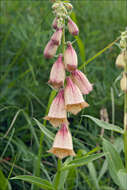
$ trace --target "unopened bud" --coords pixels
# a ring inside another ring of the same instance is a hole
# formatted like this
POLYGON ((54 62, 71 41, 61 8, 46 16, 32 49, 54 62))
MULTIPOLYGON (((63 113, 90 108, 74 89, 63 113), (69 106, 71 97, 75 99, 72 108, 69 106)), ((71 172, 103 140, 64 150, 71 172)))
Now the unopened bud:
POLYGON ((57 9, 59 7, 59 3, 55 3, 52 5, 52 9, 57 9))
POLYGON ((44 50, 44 56, 48 59, 52 58, 52 56, 53 58, 56 53, 58 46, 53 43, 51 39, 46 46, 44 50))
POLYGON ((127 74, 125 73, 123 73, 123 76, 120 82, 121 90, 127 93, 127 74))
POLYGON ((64 4, 68 10, 72 10, 73 8, 72 4, 68 3, 64 3, 64 4))
POLYGON ((125 64, 124 56, 124 52, 123 52, 119 54, 116 60, 116 66, 123 68, 124 68, 125 64))
POLYGON ((77 55, 74 49, 71 44, 71 42, 68 42, 67 44, 67 48, 64 53, 64 60, 65 68, 69 71, 74 71, 77 67, 78 62, 77 59, 77 55))
POLYGON ((56 45, 60 45, 61 43, 62 33, 62 29, 57 29, 54 33, 51 38, 52 42, 56 45))
POLYGON ((69 32, 73 35, 78 35, 79 31, 78 27, 77 26, 72 20, 70 17, 68 20, 68 28, 69 32))

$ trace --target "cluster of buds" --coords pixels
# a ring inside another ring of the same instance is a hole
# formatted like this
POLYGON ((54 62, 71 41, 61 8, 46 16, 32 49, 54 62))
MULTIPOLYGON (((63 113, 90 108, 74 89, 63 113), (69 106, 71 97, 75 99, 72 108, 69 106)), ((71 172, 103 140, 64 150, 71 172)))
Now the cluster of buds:
POLYGON ((122 78, 120 82, 120 84, 121 90, 125 92, 126 94, 127 92, 127 28, 125 31, 121 33, 121 37, 120 44, 121 52, 118 56, 116 60, 116 65, 119 67, 124 69, 124 71, 122 73, 122 78))
MULTIPOLYGON (((73 47, 71 42, 67 42, 65 51, 58 55, 58 57, 51 69, 50 75, 48 83, 52 88, 57 90, 58 92, 56 96, 52 102, 47 116, 44 117, 44 119, 49 121, 53 127, 58 127, 60 128, 57 133, 52 147, 48 152, 50 152, 54 154, 61 159, 70 155, 74 157, 75 153, 73 149, 72 137, 69 128, 69 123, 67 119, 67 111, 75 115, 81 111, 84 108, 89 107, 88 103, 84 101, 83 96, 91 92, 92 90, 92 85, 83 73, 77 69, 78 64, 78 60, 76 52, 73 47), (68 70, 69 75, 68 77, 66 72, 68 70)), ((44 56, 49 59, 53 57, 56 53, 57 48, 61 44, 62 34, 64 34, 63 29, 66 27, 62 24, 65 23, 66 18, 68 22, 67 24, 69 32, 73 35, 78 35, 79 31, 77 26, 71 19, 68 15, 68 10, 70 11, 72 9, 72 5, 69 3, 64 3, 60 1, 56 1, 53 5, 53 9, 56 17, 55 18, 52 25, 55 30, 56 30, 52 36, 50 40, 46 46, 44 52, 44 56)))

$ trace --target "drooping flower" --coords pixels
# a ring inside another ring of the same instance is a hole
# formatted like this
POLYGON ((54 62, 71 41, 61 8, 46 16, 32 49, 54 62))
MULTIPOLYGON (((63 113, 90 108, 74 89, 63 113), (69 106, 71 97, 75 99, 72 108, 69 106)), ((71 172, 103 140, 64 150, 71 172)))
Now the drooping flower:
POLYGON ((56 16, 53 21, 52 26, 54 29, 58 29, 57 24, 57 22, 58 18, 56 16))
POLYGON ((77 26, 72 20, 70 17, 68 20, 68 29, 71 34, 74 35, 74 36, 79 34, 79 30, 77 26))
POLYGON ((73 113, 75 115, 84 108, 89 106, 87 102, 84 101, 81 91, 79 89, 76 84, 74 84, 70 77, 67 77, 66 80, 67 82, 64 93, 65 101, 66 110, 69 112, 73 113))
POLYGON ((87 94, 92 91, 93 88, 91 83, 89 82, 87 78, 84 74, 85 73, 80 72, 82 71, 76 70, 71 73, 71 77, 73 81, 78 87, 82 93, 83 94, 87 94))
POLYGON ((62 33, 62 29, 60 28, 61 29, 57 29, 54 33, 51 38, 52 42, 56 45, 60 45, 61 43, 62 33))
POLYGON ((49 121, 54 127, 58 127, 59 126, 64 122, 64 123, 68 123, 67 118, 67 114, 65 108, 64 94, 64 90, 62 88, 58 93, 54 100, 53 101, 50 107, 48 115, 44 117, 45 120, 49 120, 49 121))
POLYGON ((57 60, 53 65, 50 73, 50 80, 48 82, 49 84, 53 86, 53 87, 57 89, 64 85, 65 75, 65 69, 64 65, 62 61, 62 54, 60 54, 57 60))
POLYGON ((75 156, 75 152, 73 150, 72 137, 67 125, 68 124, 63 123, 61 126, 60 130, 57 133, 55 137, 54 142, 52 148, 47 152, 50 152, 54 154, 59 158, 61 159, 67 156, 75 156))
POLYGON ((127 74, 123 72, 123 76, 120 82, 121 90, 125 92, 126 94, 127 92, 127 74))
POLYGON ((64 62, 65 66, 68 71, 74 71, 77 67, 78 62, 77 59, 77 55, 74 49, 71 44, 71 42, 68 42, 67 44, 67 48, 64 53, 64 62))
POLYGON ((52 56, 53 58, 56 53, 58 46, 54 44, 52 40, 50 40, 47 44, 44 50, 44 56, 48 59, 52 58, 52 56))

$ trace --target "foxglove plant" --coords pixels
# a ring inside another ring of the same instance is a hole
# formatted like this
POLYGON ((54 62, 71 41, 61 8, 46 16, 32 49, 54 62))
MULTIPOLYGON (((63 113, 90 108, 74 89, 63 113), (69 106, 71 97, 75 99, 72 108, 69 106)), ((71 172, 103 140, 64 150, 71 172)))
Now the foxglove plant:
POLYGON ((78 61, 77 54, 70 41, 65 42, 65 24, 67 19, 67 28, 71 35, 79 35, 79 30, 77 26, 70 17, 70 14, 73 6, 69 3, 56 0, 52 7, 55 17, 53 21, 52 26, 55 30, 44 50, 44 56, 49 59, 55 56, 57 49, 61 44, 61 39, 62 41, 63 51, 58 57, 56 61, 52 66, 48 83, 55 89, 59 91, 57 95, 52 102, 47 116, 44 117, 44 119, 49 121, 54 127, 60 127, 60 128, 56 135, 52 148, 48 152, 52 153, 61 159, 67 156, 75 156, 73 148, 72 138, 70 130, 68 125, 69 123, 67 119, 67 111, 75 115, 83 109, 90 105, 86 102, 85 102, 83 98, 83 94, 89 94, 92 90, 92 85, 83 73, 77 69, 78 61))

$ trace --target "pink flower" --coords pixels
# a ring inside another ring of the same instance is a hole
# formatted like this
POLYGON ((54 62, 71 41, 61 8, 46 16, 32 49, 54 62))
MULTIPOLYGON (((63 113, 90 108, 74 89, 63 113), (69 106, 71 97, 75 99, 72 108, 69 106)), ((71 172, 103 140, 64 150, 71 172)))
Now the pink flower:
POLYGON ((48 82, 49 84, 53 86, 53 87, 57 89, 64 85, 65 75, 65 70, 64 65, 62 61, 62 54, 60 54, 57 60, 53 65, 50 73, 50 80, 48 82))
POLYGON ((84 101, 81 91, 79 89, 76 84, 74 84, 70 77, 67 77, 66 80, 67 82, 64 93, 65 101, 66 110, 69 112, 73 113, 75 115, 84 108, 89 106, 87 102, 84 101))
POLYGON ((67 114, 65 108, 64 94, 64 90, 62 88, 58 93, 54 100, 53 101, 50 107, 48 115, 45 117, 44 118, 45 120, 49 120, 49 121, 54 127, 58 127, 60 125, 64 122, 64 123, 68 123, 67 118, 67 114))
POLYGON ((60 45, 61 43, 62 33, 62 29, 57 29, 54 33, 51 38, 52 42, 56 45, 60 45))
POLYGON ((76 70, 71 73, 72 74, 71 77, 73 81, 78 87, 82 93, 83 94, 87 94, 92 91, 93 88, 92 85, 88 80, 84 74, 85 73, 80 72, 82 71, 76 70))
POLYGON ((68 20, 68 28, 69 32, 73 35, 78 35, 79 34, 79 30, 77 26, 72 20, 70 17, 68 20))
POLYGON ((68 71, 74 71, 77 67, 78 62, 77 64, 78 61, 77 60, 77 55, 71 44, 71 42, 68 42, 67 44, 67 48, 64 53, 64 62, 65 66, 68 71))
POLYGON ((57 133, 54 140, 53 147, 47 152, 50 152, 54 154, 59 158, 61 159, 67 156, 75 156, 75 152, 73 150, 72 137, 67 125, 64 122, 61 126, 60 130, 57 133))
POLYGON ((44 50, 44 56, 48 59, 52 58, 56 53, 58 46, 54 44, 52 40, 50 40, 47 44, 44 50))
POLYGON ((57 16, 53 21, 52 26, 54 29, 58 29, 57 24, 57 19, 58 21, 57 16))

